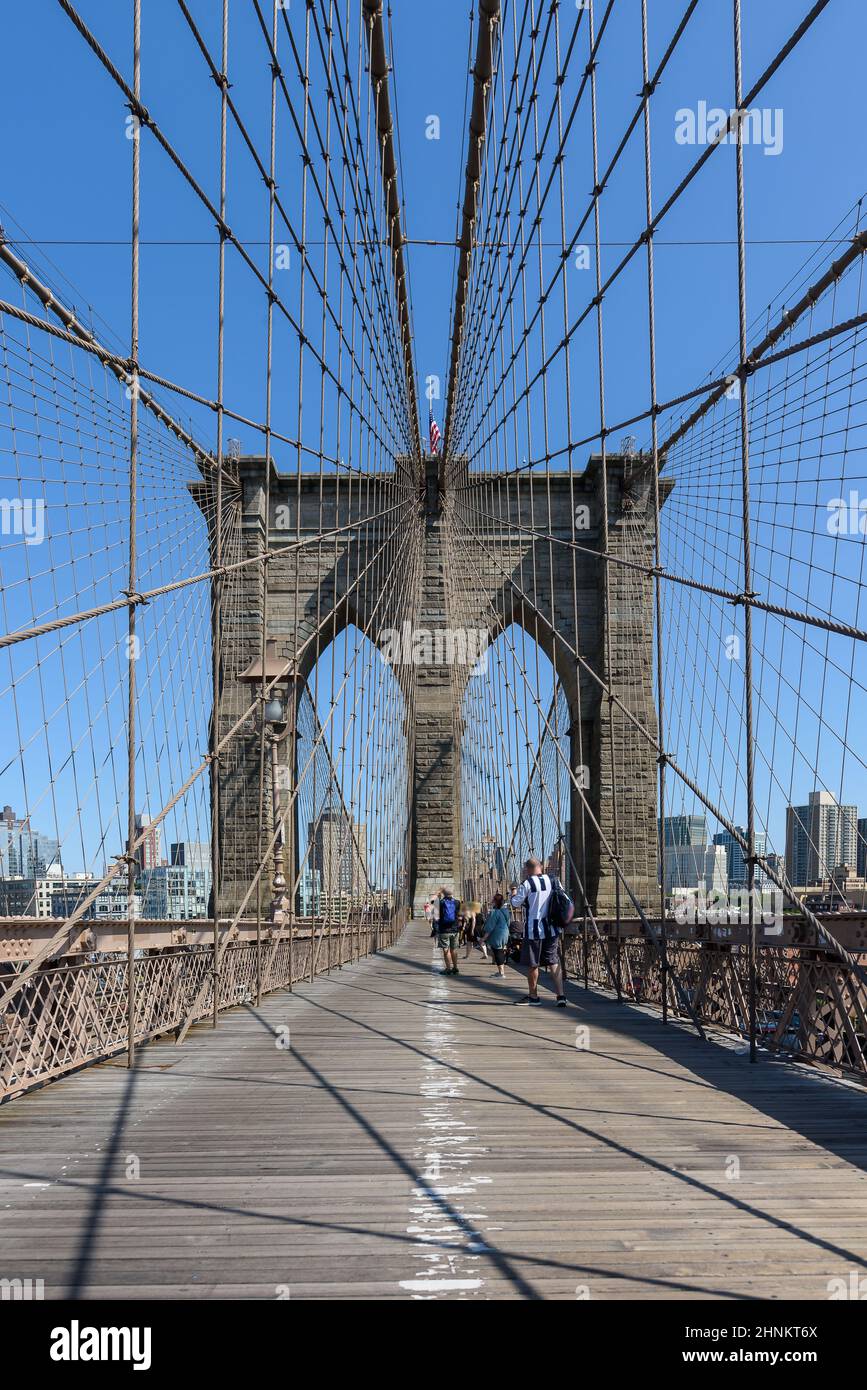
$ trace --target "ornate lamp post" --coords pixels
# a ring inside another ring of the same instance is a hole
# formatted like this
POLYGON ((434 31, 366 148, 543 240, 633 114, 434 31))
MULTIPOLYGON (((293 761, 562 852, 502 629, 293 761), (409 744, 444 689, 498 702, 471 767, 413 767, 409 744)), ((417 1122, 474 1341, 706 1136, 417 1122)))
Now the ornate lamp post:
POLYGON ((286 662, 277 655, 275 641, 267 640, 264 667, 261 658, 256 658, 238 678, 242 683, 261 686, 262 717, 261 736, 262 760, 261 764, 263 777, 266 765, 270 765, 273 846, 272 857, 272 899, 270 909, 270 920, 278 925, 282 924, 287 906, 284 856, 285 846, 285 829, 280 810, 280 771, 278 753, 279 746, 286 738, 289 730, 287 685, 292 678, 286 667, 286 662))

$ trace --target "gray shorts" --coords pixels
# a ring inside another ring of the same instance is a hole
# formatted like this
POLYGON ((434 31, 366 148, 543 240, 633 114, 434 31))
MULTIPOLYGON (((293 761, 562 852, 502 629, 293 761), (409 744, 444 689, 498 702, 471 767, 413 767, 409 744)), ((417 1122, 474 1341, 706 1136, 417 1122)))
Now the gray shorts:
POLYGON ((521 943, 520 964, 525 967, 549 969, 560 964, 559 943, 559 936, 550 936, 539 939, 529 939, 525 937, 521 943))
POLYGON ((457 931, 452 931, 448 932, 437 932, 437 938, 438 944, 441 950, 446 951, 456 951, 458 946, 459 935, 457 931))

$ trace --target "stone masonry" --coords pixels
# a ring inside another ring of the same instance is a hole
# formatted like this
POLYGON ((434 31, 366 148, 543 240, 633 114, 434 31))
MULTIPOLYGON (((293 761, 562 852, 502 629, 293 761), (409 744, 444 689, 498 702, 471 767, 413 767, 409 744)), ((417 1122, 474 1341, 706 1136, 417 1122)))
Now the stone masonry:
MULTIPOLYGON (((367 629, 374 643, 384 629, 486 627, 491 641, 512 622, 522 625, 552 660, 569 701, 573 768, 588 767, 587 802, 609 845, 615 844, 615 793, 620 862, 641 903, 653 906, 656 899, 656 751, 601 689, 604 681, 654 740, 652 580, 632 567, 608 564, 610 628, 607 635, 601 466, 594 456, 582 474, 504 474, 476 489, 474 475, 465 473, 452 496, 444 495, 436 460, 427 460, 426 486, 420 489, 414 528, 390 528, 389 518, 374 518, 407 496, 406 480, 391 476, 280 476, 271 464, 271 516, 265 517, 265 459, 244 457, 238 463, 240 490, 234 553, 242 556, 285 547, 268 562, 268 637, 285 660, 302 647, 295 678, 306 678, 319 652, 350 622, 367 629), (473 562, 449 574, 454 538, 466 529, 474 505, 487 513, 477 524, 473 562), (365 567, 382 545, 395 569, 393 580, 378 592, 365 567), (353 522, 361 523, 351 534, 313 538, 353 522)), ((407 737, 412 754, 410 878, 416 905, 444 882, 460 893, 460 707, 468 670, 433 664, 396 672, 415 712, 407 737)), ((221 908, 225 912, 240 902, 256 864, 260 743, 253 720, 220 763, 220 810, 223 846, 221 908)), ((222 731, 252 699, 237 677, 260 653, 263 592, 261 567, 250 564, 225 591, 222 731)), ((645 566, 653 565, 652 475, 647 460, 608 458, 609 549, 612 555, 645 566)), ((614 910, 616 876, 589 817, 582 815, 582 798, 573 790, 570 819, 571 851, 595 909, 604 916, 614 910)), ((290 728, 280 754, 295 777, 294 738, 290 728)), ((620 892, 623 915, 635 915, 625 891, 620 892)))

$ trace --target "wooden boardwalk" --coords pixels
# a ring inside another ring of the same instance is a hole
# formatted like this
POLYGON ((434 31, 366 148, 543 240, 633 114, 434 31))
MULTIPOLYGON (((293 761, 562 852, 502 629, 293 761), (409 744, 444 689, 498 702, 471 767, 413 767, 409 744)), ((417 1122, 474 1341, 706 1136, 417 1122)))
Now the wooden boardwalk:
POLYGON ((692 1032, 573 985, 568 1010, 516 1008, 520 977, 499 981, 477 953, 456 980, 440 977, 426 928, 414 923, 394 950, 222 1017, 217 1032, 200 1025, 181 1048, 166 1040, 144 1048, 133 1074, 118 1062, 100 1065, 0 1108, 0 1277, 43 1278, 47 1297, 291 1298, 828 1298, 828 1281, 867 1268, 867 1096, 852 1088, 768 1060, 752 1069, 738 1049, 699 1041, 692 1032), (589 1028, 589 1048, 575 1047, 578 1026, 589 1028))

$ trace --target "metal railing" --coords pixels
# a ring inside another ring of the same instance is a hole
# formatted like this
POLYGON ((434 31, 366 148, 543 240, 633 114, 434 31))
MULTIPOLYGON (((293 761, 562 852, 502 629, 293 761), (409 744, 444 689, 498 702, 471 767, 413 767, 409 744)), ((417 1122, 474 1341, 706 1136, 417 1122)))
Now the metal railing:
MULTIPOLYGON (((669 1017, 698 1020, 703 1026, 750 1039, 750 943, 745 929, 728 928, 729 938, 705 929, 705 939, 690 939, 676 932, 667 932, 665 954, 637 923, 599 924, 598 934, 589 924, 569 928, 565 945, 567 970, 574 982, 608 989, 623 1001, 661 1009, 666 994, 669 1017)), ((787 923, 783 943, 759 942, 756 948, 756 1034, 759 1049, 787 1059, 820 1064, 867 1082, 867 988, 852 968, 804 936, 802 930, 787 923)), ((862 918, 850 927, 849 951, 863 969, 867 964, 862 918)))
MULTIPOLYGON (((238 1005, 256 1001, 260 978, 262 995, 307 981, 394 945, 405 924, 405 912, 382 919, 351 917, 346 922, 304 918, 265 933, 260 942, 243 930, 223 948, 215 1002, 213 952, 209 944, 192 942, 137 949, 135 961, 135 996, 129 1008, 127 951, 100 951, 60 958, 34 974, 14 997, 0 1018, 0 1103, 89 1064, 127 1052, 129 1017, 134 1017, 134 1040, 137 1044, 175 1031, 180 1041, 191 1024, 238 1005)), ((8 985, 22 963, 0 962, 0 980, 8 985)), ((121 928, 127 924, 99 923, 101 929, 121 928)))

